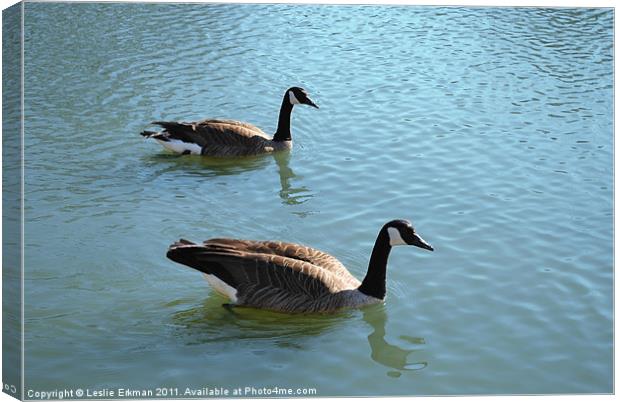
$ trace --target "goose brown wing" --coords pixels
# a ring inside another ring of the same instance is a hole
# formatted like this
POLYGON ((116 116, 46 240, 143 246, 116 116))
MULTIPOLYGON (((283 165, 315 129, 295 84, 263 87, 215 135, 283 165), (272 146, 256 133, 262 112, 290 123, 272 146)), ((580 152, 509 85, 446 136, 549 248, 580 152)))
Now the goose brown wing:
POLYGON ((249 123, 234 120, 224 119, 205 119, 192 124, 199 125, 224 125, 235 126, 248 129, 258 135, 262 134, 263 136, 267 137, 267 134, 262 131, 261 129, 254 125, 249 123))
POLYGON ((304 261, 328 271, 345 282, 349 283, 353 286, 359 286, 360 282, 353 276, 349 272, 343 264, 338 259, 327 253, 313 248, 293 243, 274 241, 254 241, 230 239, 211 239, 204 244, 218 244, 222 246, 226 245, 245 250, 257 253, 277 255, 295 260, 304 261))
POLYGON ((178 242, 169 249, 168 256, 172 260, 196 269, 204 273, 217 276, 221 280, 237 290, 238 303, 253 306, 271 308, 281 310, 298 309, 332 293, 351 288, 347 282, 334 275, 329 271, 305 261, 274 254, 249 251, 246 242, 227 239, 227 242, 217 242, 213 239, 202 245, 196 245, 178 242))
POLYGON ((238 122, 230 120, 223 120, 210 119, 191 123, 158 121, 152 123, 159 125, 165 129, 164 134, 169 138, 191 143, 197 144, 204 148, 205 146, 224 147, 230 147, 241 146, 246 147, 259 146, 269 139, 267 135, 260 129, 248 123, 238 122))

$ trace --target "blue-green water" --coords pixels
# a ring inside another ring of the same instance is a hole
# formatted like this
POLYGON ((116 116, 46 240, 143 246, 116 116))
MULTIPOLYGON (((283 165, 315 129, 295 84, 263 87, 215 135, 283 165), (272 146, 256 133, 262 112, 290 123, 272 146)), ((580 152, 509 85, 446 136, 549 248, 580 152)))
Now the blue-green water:
POLYGON ((468 8, 358 6, 99 4, 27 3, 25 9, 26 244, 25 249, 25 390, 179 387, 312 387, 320 396, 512 393, 612 393, 612 271, 613 13, 610 9, 468 8), (390 256, 386 304, 329 316, 291 316, 248 310, 230 313, 198 273, 165 259, 166 247, 179 237, 198 240, 221 236, 256 239, 279 239, 311 245, 335 255, 361 279, 377 232, 384 221, 407 217, 436 252, 399 247, 390 256), (236 118, 274 132, 282 92, 293 84, 305 87, 322 109, 297 107, 293 117, 294 148, 290 154, 224 161, 170 155, 138 135, 147 122, 158 119, 236 118))

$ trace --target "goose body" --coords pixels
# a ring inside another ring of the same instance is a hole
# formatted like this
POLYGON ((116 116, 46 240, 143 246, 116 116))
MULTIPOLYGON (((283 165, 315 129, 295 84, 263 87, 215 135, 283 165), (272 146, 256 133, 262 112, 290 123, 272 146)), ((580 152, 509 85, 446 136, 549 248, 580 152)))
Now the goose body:
POLYGON ((292 139, 290 129, 290 119, 294 104, 306 104, 318 108, 316 104, 310 99, 303 88, 291 87, 285 93, 281 105, 276 133, 271 137, 254 125, 240 121, 220 119, 207 119, 195 122, 180 122, 156 121, 152 123, 163 128, 160 132, 144 131, 140 134, 146 138, 151 138, 155 140, 168 150, 181 154, 188 154, 218 157, 249 156, 287 150, 292 147, 292 139))
POLYGON ((380 230, 371 256, 367 275, 361 283, 335 257, 316 249, 298 244, 275 241, 262 241, 216 238, 197 244, 182 239, 170 246, 167 256, 172 260, 203 272, 214 290, 229 298, 234 305, 297 313, 304 312, 331 312, 346 308, 358 307, 381 302, 385 296, 385 287, 387 260, 391 247, 398 245, 413 245, 430 250, 434 249, 416 233, 409 222, 402 220, 390 221, 380 230))

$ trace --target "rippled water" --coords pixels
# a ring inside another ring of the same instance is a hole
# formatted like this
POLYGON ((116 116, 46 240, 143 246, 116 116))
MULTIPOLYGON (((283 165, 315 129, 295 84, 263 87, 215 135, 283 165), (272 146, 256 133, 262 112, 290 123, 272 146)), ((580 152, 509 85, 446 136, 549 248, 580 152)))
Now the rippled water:
POLYGON ((73 387, 313 387, 322 395, 534 393, 612 393, 612 266, 613 12, 609 9, 469 8, 292 5, 82 4, 27 3, 25 55, 26 232, 26 391, 73 387), (179 237, 201 240, 216 236, 285 240, 312 245, 335 255, 361 279, 377 232, 384 221, 408 217, 437 251, 398 248, 390 258, 386 304, 329 316, 293 316, 249 310, 230 313, 198 273, 165 259, 166 246, 179 237), (303 85, 322 109, 296 107, 293 118, 294 149, 290 154, 223 161, 171 155, 137 135, 154 119, 237 118, 274 132, 282 92, 291 85, 303 85))

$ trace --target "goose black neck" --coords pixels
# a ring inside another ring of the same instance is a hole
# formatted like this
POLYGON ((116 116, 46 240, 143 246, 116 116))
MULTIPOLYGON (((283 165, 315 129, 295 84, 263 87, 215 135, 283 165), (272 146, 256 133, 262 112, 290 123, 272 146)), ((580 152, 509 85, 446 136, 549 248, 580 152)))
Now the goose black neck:
POLYGON ((277 130, 273 138, 274 141, 291 141, 290 124, 291 114, 293 106, 288 99, 288 90, 284 96, 282 102, 279 114, 278 125, 277 130))
POLYGON ((366 276, 358 289, 361 292, 369 296, 379 299, 384 299, 386 292, 386 273, 388 257, 391 250, 391 247, 389 243, 389 236, 385 230, 381 230, 378 235, 372 251, 366 276))

